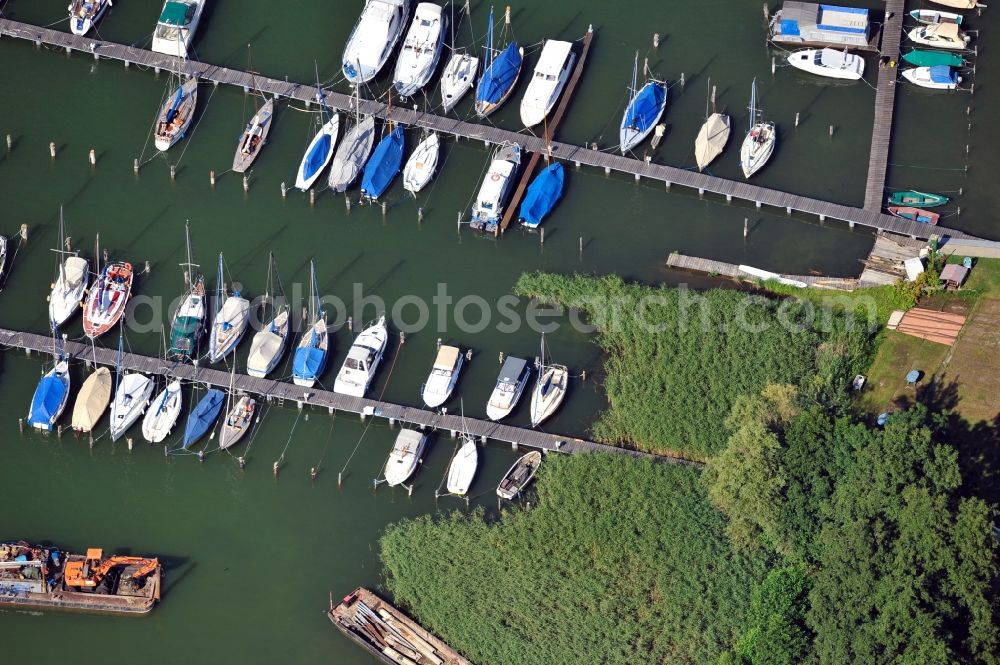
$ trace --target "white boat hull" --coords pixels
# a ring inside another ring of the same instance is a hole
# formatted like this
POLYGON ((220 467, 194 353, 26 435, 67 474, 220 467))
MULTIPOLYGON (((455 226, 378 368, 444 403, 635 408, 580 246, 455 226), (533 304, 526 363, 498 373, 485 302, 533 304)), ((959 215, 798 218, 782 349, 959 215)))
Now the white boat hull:
POLYGON ((384 316, 377 323, 361 332, 353 344, 335 380, 334 387, 334 392, 356 397, 364 397, 373 380, 384 353, 388 336, 384 316), (353 366, 362 358, 362 365, 353 366))
POLYGON ((194 0, 197 6, 191 21, 186 27, 176 29, 176 34, 170 31, 170 37, 166 36, 168 31, 160 31, 164 26, 158 24, 154 30, 151 51, 183 58, 191 58, 190 46, 199 23, 206 0, 194 0))
POLYGON ((532 427, 536 427, 551 416, 560 406, 565 396, 568 386, 568 371, 566 367, 561 365, 550 365, 545 368, 538 380, 532 394, 530 414, 532 427))
POLYGON ((957 31, 956 35, 952 37, 943 29, 955 27, 951 24, 934 24, 915 28, 908 33, 908 38, 915 43, 925 46, 947 50, 963 50, 967 47, 970 40, 969 36, 961 31, 957 31))
POLYGON ((776 129, 773 123, 758 123, 750 131, 745 138, 741 147, 740 164, 745 177, 749 178, 762 168, 772 156, 776 141, 776 129))
POLYGON ((442 101, 442 109, 445 114, 452 109, 473 87, 479 67, 479 59, 466 53, 454 53, 448 62, 442 75, 440 84, 442 101))
POLYGON ((427 437, 414 430, 402 429, 399 433, 387 460, 384 472, 385 480, 390 487, 401 485, 411 478, 422 460, 422 455, 426 445, 427 437))
MULTIPOLYGON (((89 273, 86 268, 84 260, 78 259, 83 262, 80 278, 74 285, 66 276, 66 262, 60 264, 58 276, 52 290, 49 300, 49 318, 51 323, 57 327, 61 325, 80 309, 86 293, 86 289, 89 281, 89 273)), ((78 258, 72 257, 68 261, 78 258)))
POLYGON ((440 143, 438 134, 432 133, 422 142, 416 148, 403 169, 404 179, 403 185, 405 190, 415 194, 419 193, 433 178, 437 169, 440 151, 440 143))
POLYGON ((335 113, 321 128, 312 140, 304 154, 297 173, 295 187, 303 191, 309 190, 326 168, 333 156, 339 130, 339 115, 335 113), (305 171, 307 164, 307 158, 317 143, 325 136, 330 136, 331 145, 322 164, 314 173, 307 175, 305 171))
POLYGON ((397 59, 394 77, 394 86, 401 97, 411 97, 425 87, 437 68, 443 47, 447 26, 447 16, 442 10, 442 6, 431 3, 419 3, 416 9, 414 18, 404 40, 402 49, 397 59))
POLYGON ((216 363, 223 359, 237 347, 245 333, 249 320, 250 302, 244 298, 236 296, 229 296, 213 323, 210 335, 209 358, 209 363, 216 363))
POLYGON ((787 54, 786 62, 794 68, 816 75, 824 77, 845 80, 858 80, 862 78, 864 71, 864 59, 857 55, 844 53, 833 49, 804 49, 787 54))
POLYGON ((289 336, 289 317, 287 311, 282 311, 265 328, 254 335, 247 361, 247 373, 256 378, 264 378, 272 372, 283 356, 286 348, 289 336))
POLYGON ((124 374, 111 405, 110 430, 111 440, 115 441, 130 428, 145 411, 153 389, 153 381, 144 375, 136 373, 124 374))
POLYGON ((468 437, 456 453, 449 467, 446 487, 449 493, 460 496, 465 496, 470 488, 478 466, 478 451, 475 441, 468 437))
POLYGON ((409 12, 409 0, 366 0, 366 5, 346 44, 342 60, 342 70, 349 83, 355 85, 366 83, 372 80, 384 66, 403 32, 409 12))
POLYGON ((537 65, 520 106, 520 117, 525 127, 532 127, 541 124, 554 107, 568 79, 576 57, 571 48, 571 44, 550 39, 544 45, 537 65))
POLYGON ((162 443, 171 432, 178 420, 181 412, 182 402, 181 384, 177 381, 173 381, 150 402, 152 407, 146 412, 142 426, 143 437, 150 443, 162 443))
POLYGON ((936 82, 930 77, 930 67, 921 67, 908 69, 901 72, 902 77, 908 81, 918 86, 929 89, 944 90, 955 90, 962 81, 960 76, 956 77, 953 82, 936 82))

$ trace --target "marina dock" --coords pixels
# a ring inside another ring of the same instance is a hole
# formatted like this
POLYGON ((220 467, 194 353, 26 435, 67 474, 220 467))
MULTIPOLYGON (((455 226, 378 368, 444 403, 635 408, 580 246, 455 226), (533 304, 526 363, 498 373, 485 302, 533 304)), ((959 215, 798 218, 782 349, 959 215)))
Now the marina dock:
POLYGON ((905 0, 888 0, 886 4, 886 19, 882 27, 881 56, 895 65, 891 66, 881 60, 877 83, 873 131, 871 145, 864 206, 865 210, 879 212, 884 204, 887 169, 890 150, 896 88, 899 71, 900 47, 905 10, 905 0))
MULTIPOLYGON (((678 253, 672 253, 667 260, 667 266, 672 268, 741 280, 758 280, 758 277, 744 271, 739 265, 708 259, 683 255, 678 253)), ((811 275, 792 275, 780 274, 779 277, 804 283, 811 287, 843 291, 851 291, 859 287, 859 280, 854 278, 841 278, 811 275)))
MULTIPOLYGON (((857 208, 709 175, 696 171, 647 162, 582 146, 556 142, 546 142, 544 138, 396 106, 392 108, 392 118, 396 122, 466 139, 483 141, 487 145, 509 142, 520 144, 525 151, 536 153, 551 153, 553 157, 575 165, 603 169, 606 174, 619 173, 632 176, 637 182, 644 179, 662 183, 667 190, 675 185, 722 197, 731 202, 735 199, 754 204, 758 208, 764 206, 817 216, 821 220, 834 219, 846 222, 852 228, 856 224, 915 238, 926 238, 933 234, 959 239, 975 238, 964 232, 940 226, 932 226, 894 217, 880 211, 880 204, 857 208)), ((188 61, 131 46, 71 34, 6 19, 0 19, 0 36, 9 36, 56 48, 84 53, 96 59, 110 59, 156 70, 181 71, 207 81, 240 87, 247 92, 254 86, 270 96, 294 99, 310 104, 317 102, 316 86, 260 76, 247 72, 205 63, 188 61)), ((354 111, 354 98, 346 94, 324 90, 324 102, 331 108, 354 111)), ((388 117, 389 105, 377 101, 360 100, 360 112, 383 118, 388 117)), ((873 166, 884 172, 874 180, 882 184, 875 186, 869 173, 869 186, 878 189, 880 198, 888 150, 888 143, 873 166)), ((876 134, 888 142, 892 119, 891 114, 883 114, 883 119, 876 121, 876 134)), ((901 0, 890 0, 890 8, 901 4, 901 0)), ((882 109, 888 108, 887 98, 883 98, 882 109)), ((895 18, 901 21, 900 11, 895 18)))

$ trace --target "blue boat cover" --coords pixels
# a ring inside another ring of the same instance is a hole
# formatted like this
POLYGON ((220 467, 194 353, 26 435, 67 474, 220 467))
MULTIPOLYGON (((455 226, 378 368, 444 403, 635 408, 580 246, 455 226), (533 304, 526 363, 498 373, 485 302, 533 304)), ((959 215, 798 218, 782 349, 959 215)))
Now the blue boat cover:
POLYGON ((533 228, 538 226, 554 207, 561 197, 564 183, 564 170, 561 163, 556 162, 545 169, 535 178, 529 187, 520 209, 520 217, 524 222, 526 226, 533 228))
POLYGON ((30 412, 29 423, 33 426, 39 425, 49 428, 58 415, 67 391, 67 386, 62 378, 50 373, 42 377, 33 396, 30 412))
POLYGON ((362 193, 366 196, 377 199, 387 188, 398 173, 402 163, 405 142, 402 127, 398 126, 379 143, 365 167, 362 182, 362 193))
POLYGON ((948 84, 955 83, 955 73, 950 66, 944 65, 930 66, 930 75, 931 81, 935 83, 948 84))
POLYGON ((658 119, 666 102, 667 96, 667 89, 662 84, 649 80, 631 100, 623 118, 623 127, 630 128, 643 132, 650 128, 658 119))
POLYGON ((222 408, 225 397, 222 391, 215 389, 210 389, 190 413, 187 420, 183 440, 183 447, 187 448, 201 438, 214 424, 222 408))
POLYGON ((303 379, 317 379, 325 364, 326 354, 326 350, 317 347, 297 348, 293 360, 293 377, 303 379))
POLYGON ((303 177, 307 180, 311 178, 323 167, 332 148, 332 137, 324 131, 321 137, 312 147, 307 155, 303 169, 303 177))
POLYGON ((477 88, 476 101, 492 104, 498 103, 514 84, 520 70, 522 62, 522 57, 518 45, 512 41, 492 62, 483 75, 477 88))

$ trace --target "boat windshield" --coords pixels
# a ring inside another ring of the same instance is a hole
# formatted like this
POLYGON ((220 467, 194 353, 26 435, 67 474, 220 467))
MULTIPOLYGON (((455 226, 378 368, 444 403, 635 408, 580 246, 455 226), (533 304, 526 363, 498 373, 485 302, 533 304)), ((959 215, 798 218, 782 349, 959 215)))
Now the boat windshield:
POLYGON ((156 31, 156 37, 159 39, 171 41, 181 41, 182 29, 178 27, 166 25, 158 25, 156 31))
POLYGON ((346 365, 348 369, 361 371, 363 372, 367 371, 365 360, 352 358, 347 358, 346 365))

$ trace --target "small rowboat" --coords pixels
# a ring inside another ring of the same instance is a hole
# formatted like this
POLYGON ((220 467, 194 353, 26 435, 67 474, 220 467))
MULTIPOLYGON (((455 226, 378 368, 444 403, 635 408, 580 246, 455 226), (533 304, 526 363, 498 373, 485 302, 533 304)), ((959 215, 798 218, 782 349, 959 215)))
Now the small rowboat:
POLYGON ((953 23, 960 26, 964 17, 960 14, 940 11, 933 9, 915 9, 909 12, 910 17, 923 24, 953 23))
POLYGON ((939 206, 947 203, 950 199, 943 195, 913 191, 902 191, 892 193, 888 200, 891 205, 900 206, 906 206, 920 208, 927 208, 939 206))
POLYGON ((533 479, 536 472, 542 461, 542 454, 537 451, 532 451, 519 458, 504 476, 496 490, 498 496, 503 499, 512 500, 522 492, 533 479))
POLYGON ((888 211, 894 216, 908 220, 931 225, 936 225, 940 218, 940 214, 914 207, 894 206, 889 206, 888 211))

